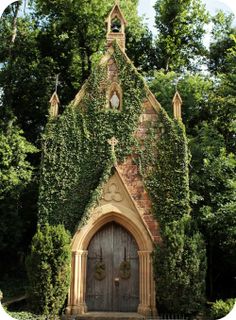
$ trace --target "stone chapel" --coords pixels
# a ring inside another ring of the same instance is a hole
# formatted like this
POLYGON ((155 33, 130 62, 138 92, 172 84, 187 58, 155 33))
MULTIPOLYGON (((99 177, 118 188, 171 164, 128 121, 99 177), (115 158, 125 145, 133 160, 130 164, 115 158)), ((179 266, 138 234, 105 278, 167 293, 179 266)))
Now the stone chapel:
MULTIPOLYGON (((131 137, 141 144, 146 139, 149 128, 159 128, 159 111, 161 107, 143 79, 137 84, 133 79, 134 75, 138 77, 138 72, 132 64, 125 52, 125 28, 127 23, 117 2, 113 7, 106 21, 107 25, 107 50, 98 65, 105 70, 105 75, 97 74, 99 78, 98 101, 102 95, 103 106, 99 105, 96 118, 90 128, 85 127, 85 123, 89 117, 86 107, 93 100, 93 90, 88 94, 88 89, 92 82, 85 83, 70 105, 71 110, 79 110, 82 115, 77 122, 81 123, 80 135, 89 136, 88 142, 84 143, 83 147, 86 153, 89 144, 96 134, 97 126, 97 120, 101 112, 106 122, 113 118, 118 119, 105 135, 103 143, 112 156, 113 160, 111 174, 100 185, 100 195, 91 207, 88 204, 80 216, 80 220, 85 222, 76 224, 71 217, 73 238, 71 247, 72 263, 71 281, 66 311, 68 315, 82 315, 88 312, 131 312, 146 316, 156 315, 157 311, 152 260, 153 246, 161 242, 159 225, 152 213, 152 202, 139 167, 134 144, 126 150, 124 157, 119 156, 120 148, 127 145, 125 139, 119 138, 120 126, 124 125, 128 126, 133 120, 137 125, 131 137), (126 83, 129 82, 134 86, 142 84, 140 111, 135 121, 124 113, 131 107, 127 103, 126 83), (123 59, 123 67, 133 71, 125 80, 120 80, 120 67, 116 55, 123 59)), ((74 172, 65 184, 68 191, 67 199, 62 201, 58 192, 55 208, 61 202, 67 216, 72 216, 72 208, 76 213, 76 204, 87 191, 86 187, 76 187, 76 182, 69 191, 69 186, 78 171, 74 172)), ((50 115, 52 122, 57 121, 59 99, 55 92, 51 99, 50 115)), ((182 101, 180 96, 177 92, 173 100, 174 116, 177 120, 181 118, 181 107, 182 101)), ((83 148, 77 145, 76 138, 67 141, 68 150, 75 148, 83 148)), ((62 157, 55 162, 68 162, 68 168, 72 159, 76 156, 76 152, 69 156, 66 160, 62 157)), ((57 182, 60 192, 64 188, 60 183, 61 179, 65 179, 65 172, 57 182)), ((87 168, 95 177, 96 164, 94 168, 87 168)), ((62 139, 66 139, 65 132, 59 125, 61 131, 62 139)), ((63 213, 57 213, 58 219, 63 222, 63 213)), ((66 130, 76 131, 73 126, 69 125, 66 130)), ((91 186, 91 196, 98 185, 91 186)), ((45 202, 42 206, 41 212, 49 205, 45 202)), ((96 178, 99 182, 101 175, 96 174, 96 178)), ((74 112, 70 117, 78 119, 74 112)), ((60 146, 55 154, 60 154, 60 146)), ((40 198, 45 197, 42 190, 40 198)), ((99 102, 93 102, 95 107, 99 102)), ((84 186, 87 183, 84 177, 84 186)), ((50 221, 50 212, 47 217, 50 221)), ((65 113, 62 117, 68 117, 65 113)), ((104 131, 106 126, 104 121, 104 131)))

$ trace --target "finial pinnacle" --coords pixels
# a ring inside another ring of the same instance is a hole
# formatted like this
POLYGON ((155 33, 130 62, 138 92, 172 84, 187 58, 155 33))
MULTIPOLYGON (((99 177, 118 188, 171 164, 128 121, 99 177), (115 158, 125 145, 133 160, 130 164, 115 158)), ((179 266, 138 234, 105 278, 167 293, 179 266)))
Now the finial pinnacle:
POLYGON ((182 116, 181 112, 181 108, 183 101, 182 103, 182 99, 178 91, 176 90, 175 94, 172 101, 173 107, 174 118, 178 120, 181 120, 182 116))
POLYGON ((50 104, 49 113, 51 117, 57 117, 58 115, 58 106, 60 102, 60 100, 59 99, 56 91, 55 90, 51 97, 50 102, 49 100, 50 104))

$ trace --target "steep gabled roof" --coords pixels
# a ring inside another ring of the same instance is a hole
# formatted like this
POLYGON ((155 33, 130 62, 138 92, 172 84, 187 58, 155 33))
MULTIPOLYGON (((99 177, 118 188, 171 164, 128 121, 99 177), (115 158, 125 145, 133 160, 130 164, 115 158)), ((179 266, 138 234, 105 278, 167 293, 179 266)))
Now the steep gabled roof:
POLYGON ((126 26, 127 24, 127 22, 124 16, 118 3, 116 2, 111 11, 106 20, 106 23, 109 23, 111 21, 112 17, 116 16, 121 19, 124 23, 126 26))
MULTIPOLYGON (((146 83, 144 79, 140 74, 137 69, 127 55, 122 49, 117 41, 114 41, 114 47, 117 48, 122 55, 125 59, 127 63, 127 64, 131 65, 132 69, 135 73, 142 81, 149 101, 155 110, 158 112, 161 107, 160 103, 158 101, 155 96, 151 91, 146 83)), ((107 65, 112 56, 114 56, 115 58, 116 53, 116 49, 112 48, 109 48, 109 49, 102 57, 100 61, 99 65, 107 65)), ((72 103, 75 107, 79 105, 84 96, 86 92, 86 81, 76 96, 72 103)))

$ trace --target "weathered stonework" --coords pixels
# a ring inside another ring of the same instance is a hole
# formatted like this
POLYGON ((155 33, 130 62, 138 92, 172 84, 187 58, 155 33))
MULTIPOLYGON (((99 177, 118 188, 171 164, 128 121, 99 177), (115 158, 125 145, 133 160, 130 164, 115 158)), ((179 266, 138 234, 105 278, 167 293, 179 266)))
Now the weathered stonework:
POLYGON ((118 170, 124 181, 128 190, 138 209, 140 213, 141 217, 151 236, 154 242, 160 242, 160 236, 159 227, 158 223, 154 219, 152 213, 152 208, 151 201, 147 192, 145 189, 144 184, 141 177, 138 172, 138 168, 136 164, 135 165, 130 155, 126 160, 126 161, 118 166, 118 170))

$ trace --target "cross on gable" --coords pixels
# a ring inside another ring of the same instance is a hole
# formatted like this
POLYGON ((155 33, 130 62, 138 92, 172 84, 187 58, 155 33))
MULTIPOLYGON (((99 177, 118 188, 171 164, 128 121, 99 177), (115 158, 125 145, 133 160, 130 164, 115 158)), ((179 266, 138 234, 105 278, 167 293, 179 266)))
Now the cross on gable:
POLYGON ((118 143, 119 142, 114 136, 110 139, 108 139, 108 143, 111 147, 112 151, 113 154, 115 151, 115 147, 118 143))

